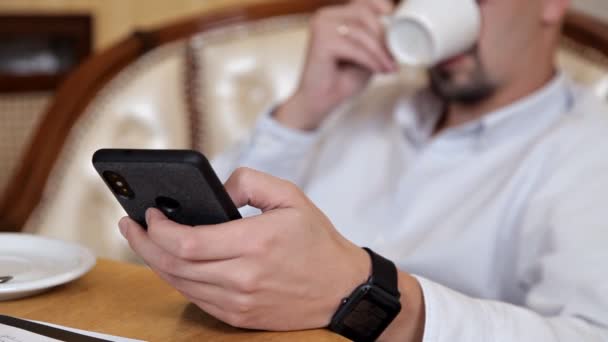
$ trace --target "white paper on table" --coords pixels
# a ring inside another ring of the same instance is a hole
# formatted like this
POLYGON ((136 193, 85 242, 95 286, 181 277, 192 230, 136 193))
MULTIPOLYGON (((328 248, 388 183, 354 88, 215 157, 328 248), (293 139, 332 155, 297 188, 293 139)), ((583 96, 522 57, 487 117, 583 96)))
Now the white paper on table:
MULTIPOLYGON (((0 342, 62 342, 62 341, 39 334, 31 331, 5 324, 0 323, 0 342)), ((142 342, 144 341, 93 332, 76 329, 67 327, 44 322, 32 321, 32 322, 75 333, 113 342, 142 342)))
POLYGON ((10 326, 2 324, 0 324, 0 342, 54 342, 61 341, 54 339, 25 330, 10 326))

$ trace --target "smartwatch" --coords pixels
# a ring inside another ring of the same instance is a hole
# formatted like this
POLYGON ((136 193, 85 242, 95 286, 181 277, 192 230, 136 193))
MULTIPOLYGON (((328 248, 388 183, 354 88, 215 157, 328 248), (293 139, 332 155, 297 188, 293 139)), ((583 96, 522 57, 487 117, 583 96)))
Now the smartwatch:
POLYGON ((356 342, 375 341, 396 317, 401 310, 400 295, 398 288, 397 270, 394 263, 377 254, 368 248, 363 248, 371 257, 372 273, 367 282, 361 285, 347 298, 343 299, 340 306, 331 321, 330 330, 356 342))

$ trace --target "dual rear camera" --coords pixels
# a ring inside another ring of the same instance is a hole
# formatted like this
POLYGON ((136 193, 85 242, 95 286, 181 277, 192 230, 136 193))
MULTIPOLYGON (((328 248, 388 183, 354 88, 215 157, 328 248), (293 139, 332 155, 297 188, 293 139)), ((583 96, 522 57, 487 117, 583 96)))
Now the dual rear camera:
POLYGON ((103 172, 103 177, 113 192, 118 196, 127 199, 133 199, 135 196, 135 194, 129 185, 123 177, 117 173, 110 171, 103 172))
MULTIPOLYGON (((135 193, 124 177, 117 173, 112 171, 103 171, 103 177, 113 192, 116 196, 124 199, 131 200, 135 199, 135 193)), ((168 218, 173 218, 181 212, 181 205, 179 202, 172 198, 164 196, 156 196, 154 200, 155 207, 162 211, 168 218)))

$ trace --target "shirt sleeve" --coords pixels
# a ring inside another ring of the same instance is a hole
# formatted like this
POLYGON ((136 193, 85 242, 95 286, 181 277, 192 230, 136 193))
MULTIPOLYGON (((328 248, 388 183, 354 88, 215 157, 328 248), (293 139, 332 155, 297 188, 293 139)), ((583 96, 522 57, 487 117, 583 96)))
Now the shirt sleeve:
POLYGON ((301 186, 306 168, 321 134, 317 131, 310 132, 296 130, 283 126, 272 117, 274 107, 261 116, 250 136, 232 148, 215 158, 212 163, 221 180, 225 181, 237 167, 247 167, 270 174, 274 176, 288 180, 301 186))
POLYGON ((544 316, 529 308, 512 305, 507 303, 478 299, 469 297, 426 279, 417 277, 423 290, 426 314, 425 329, 423 342, 450 342, 457 341, 480 342, 509 342, 513 341, 528 342, 555 342, 570 341, 603 342, 608 341, 608 332, 606 328, 592 323, 580 317, 566 314, 551 316, 544 316))
POLYGON ((603 151, 608 145, 608 139, 605 133, 608 129, 607 120, 599 120, 595 129, 586 128, 577 132, 561 135, 546 171, 528 205, 522 220, 522 224, 517 246, 518 253, 516 280, 525 295, 517 306, 501 302, 472 298, 425 279, 419 278, 423 290, 426 310, 425 342, 472 341, 497 341, 550 342, 567 341, 604 342, 608 340, 608 157, 603 151))

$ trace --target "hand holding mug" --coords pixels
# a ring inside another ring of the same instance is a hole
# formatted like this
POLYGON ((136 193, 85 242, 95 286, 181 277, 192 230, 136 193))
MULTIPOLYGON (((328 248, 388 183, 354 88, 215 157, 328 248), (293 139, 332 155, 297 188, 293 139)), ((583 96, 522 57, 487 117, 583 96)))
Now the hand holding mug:
POLYGON ((476 0, 409 0, 401 2, 397 9, 392 0, 356 0, 346 5, 327 7, 316 13, 311 22, 311 35, 305 67, 297 91, 275 111, 275 118, 285 126, 302 130, 314 130, 338 106, 364 89, 373 75, 379 73, 390 73, 398 71, 398 63, 402 64, 428 67, 464 52, 475 45, 480 33, 481 14, 476 0))
POLYGON ((303 130, 312 130, 318 127, 328 114, 347 99, 355 95, 365 88, 373 74, 396 72, 398 68, 385 43, 385 28, 381 19, 391 14, 395 8, 391 0, 356 0, 346 5, 325 7, 316 13, 311 20, 311 34, 305 66, 298 86, 294 94, 276 110, 275 118, 285 126, 303 130))

